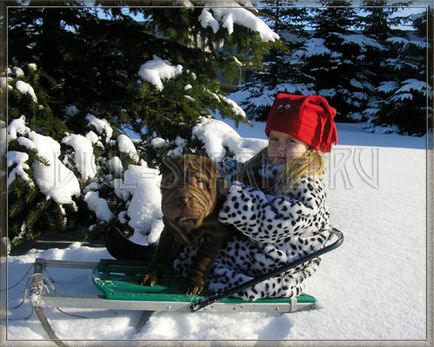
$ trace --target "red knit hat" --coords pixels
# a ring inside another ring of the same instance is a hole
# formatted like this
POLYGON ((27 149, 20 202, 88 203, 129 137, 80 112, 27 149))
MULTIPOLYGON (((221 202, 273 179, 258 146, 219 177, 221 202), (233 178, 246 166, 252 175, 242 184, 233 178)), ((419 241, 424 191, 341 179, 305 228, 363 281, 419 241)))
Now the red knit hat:
POLYGON ((265 132, 268 137, 271 130, 282 132, 296 138, 315 149, 324 152, 330 152, 332 145, 337 143, 338 138, 334 118, 336 110, 328 104, 327 100, 323 97, 318 95, 311 95, 307 96, 286 94, 287 93, 278 93, 275 98, 274 102, 268 116, 265 129, 265 132))

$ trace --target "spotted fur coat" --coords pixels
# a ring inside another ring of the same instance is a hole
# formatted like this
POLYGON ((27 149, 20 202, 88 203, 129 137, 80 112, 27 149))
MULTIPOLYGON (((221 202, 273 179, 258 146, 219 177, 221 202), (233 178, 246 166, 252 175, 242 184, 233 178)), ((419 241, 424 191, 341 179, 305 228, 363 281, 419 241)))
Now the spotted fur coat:
MULTIPOLYGON (((305 177, 285 194, 272 195, 264 193, 261 189, 251 187, 235 179, 241 164, 227 157, 219 166, 220 171, 232 185, 217 218, 224 224, 232 224, 247 237, 235 239, 228 242, 224 249, 220 250, 216 257, 208 278, 208 288, 213 291, 222 291, 266 273, 323 247, 330 235, 329 213, 325 203, 326 196, 321 180, 305 177)), ((255 300, 267 297, 289 297, 301 294, 304 286, 304 280, 313 274, 320 263, 320 258, 316 258, 280 276, 268 279, 234 295, 245 300, 255 300)), ((185 276, 196 253, 195 247, 187 247, 174 262, 175 271, 185 276)), ((283 167, 266 162, 258 172, 260 176, 273 180, 283 167)))

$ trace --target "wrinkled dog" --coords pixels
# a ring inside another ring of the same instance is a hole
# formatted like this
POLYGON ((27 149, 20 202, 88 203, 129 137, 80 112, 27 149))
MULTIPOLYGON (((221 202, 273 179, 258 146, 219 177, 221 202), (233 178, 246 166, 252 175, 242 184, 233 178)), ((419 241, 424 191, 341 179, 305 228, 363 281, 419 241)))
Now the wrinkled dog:
POLYGON ((187 281, 187 294, 200 294, 204 288, 206 276, 218 251, 231 233, 231 228, 227 228, 217 221, 217 203, 218 199, 217 184, 217 178, 218 168, 210 159, 204 156, 188 154, 178 158, 166 159, 160 167, 160 171, 162 175, 161 187, 163 220, 165 226, 160 237, 159 243, 154 253, 150 271, 143 276, 142 284, 153 285, 157 283, 160 275, 165 272, 172 272, 172 262, 187 245, 193 245, 197 247, 197 257, 190 268, 187 281))

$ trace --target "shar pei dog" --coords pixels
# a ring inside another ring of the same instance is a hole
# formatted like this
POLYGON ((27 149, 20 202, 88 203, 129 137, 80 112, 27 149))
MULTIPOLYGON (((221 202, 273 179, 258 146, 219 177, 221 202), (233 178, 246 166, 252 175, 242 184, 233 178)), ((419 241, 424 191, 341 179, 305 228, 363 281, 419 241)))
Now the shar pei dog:
MULTIPOLYGON (((208 157, 192 154, 186 154, 180 157, 165 159, 160 167, 161 179, 162 207, 164 227, 158 244, 154 251, 149 272, 144 274, 141 284, 150 285, 157 284, 162 273, 171 273, 173 261, 187 245, 197 246, 197 255, 190 268, 187 280, 187 294, 200 294, 205 286, 206 276, 218 251, 229 238, 235 233, 235 229, 231 228, 220 223, 217 219, 218 210, 223 202, 218 197, 217 181, 218 168, 208 157)), ((117 259, 145 259, 150 248, 138 245, 130 241, 124 236, 120 237, 120 232, 110 228, 106 242, 107 250, 117 259)))

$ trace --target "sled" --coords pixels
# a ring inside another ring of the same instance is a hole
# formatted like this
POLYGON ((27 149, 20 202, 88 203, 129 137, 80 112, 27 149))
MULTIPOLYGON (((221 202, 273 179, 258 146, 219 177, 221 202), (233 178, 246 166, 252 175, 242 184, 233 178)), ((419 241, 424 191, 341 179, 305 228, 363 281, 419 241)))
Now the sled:
POLYGON ((315 297, 305 294, 289 298, 273 298, 248 301, 230 297, 234 294, 268 278, 277 276, 291 269, 328 252, 340 246, 343 241, 343 233, 333 227, 331 238, 326 246, 296 261, 290 263, 267 274, 220 293, 205 292, 201 295, 186 295, 186 282, 184 278, 163 276, 159 279, 159 283, 153 286, 145 286, 140 284, 143 274, 149 270, 150 264, 136 261, 122 261, 107 259, 103 259, 98 262, 62 261, 39 258, 35 260, 33 278, 30 290, 31 303, 42 325, 50 338, 59 346, 67 346, 57 337, 44 312, 43 307, 51 307, 117 310, 134 310, 143 312, 136 327, 139 332, 153 312, 188 312, 192 313, 200 310, 211 312, 263 312, 286 313, 309 309, 315 309, 316 303, 315 297), (61 294, 57 291, 51 278, 46 271, 48 267, 55 267, 92 270, 92 280, 98 290, 94 295, 88 295, 61 294))

